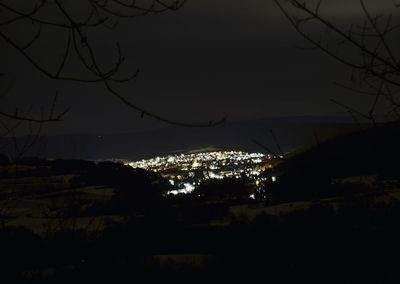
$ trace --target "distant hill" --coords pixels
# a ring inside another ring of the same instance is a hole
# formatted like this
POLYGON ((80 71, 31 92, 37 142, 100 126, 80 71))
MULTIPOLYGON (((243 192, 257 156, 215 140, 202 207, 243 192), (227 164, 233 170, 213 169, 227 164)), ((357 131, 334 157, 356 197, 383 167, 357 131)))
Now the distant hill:
MULTIPOLYGON (((270 132, 271 128, 278 139, 284 152, 289 152, 301 148, 313 147, 329 138, 356 130, 357 126, 349 118, 333 117, 276 117, 250 121, 232 121, 218 127, 200 129, 194 128, 167 127, 162 129, 139 132, 111 134, 101 134, 97 135, 87 134, 62 135, 58 136, 42 136, 38 142, 26 155, 53 158, 75 159, 74 158, 95 160, 102 159, 139 159, 178 151, 182 152, 211 147, 223 149, 236 149, 263 152, 261 148, 251 141, 254 139, 276 151, 276 145, 270 132)), ((6 154, 11 152, 10 148, 4 147, 1 151, 6 154)), ((2 144, 6 144, 3 138, 2 144)), ((22 141, 23 137, 18 139, 22 141)))
POLYGON ((351 177, 371 176, 376 177, 377 181, 382 184, 386 181, 396 182, 400 181, 400 169, 398 165, 400 158, 400 122, 391 122, 377 127, 351 133, 347 135, 340 136, 325 142, 318 146, 298 154, 286 161, 280 164, 273 169, 275 175, 279 176, 278 181, 273 187, 273 192, 278 195, 283 195, 288 198, 297 200, 303 198, 308 199, 319 195, 328 194, 334 184, 333 180, 351 177))

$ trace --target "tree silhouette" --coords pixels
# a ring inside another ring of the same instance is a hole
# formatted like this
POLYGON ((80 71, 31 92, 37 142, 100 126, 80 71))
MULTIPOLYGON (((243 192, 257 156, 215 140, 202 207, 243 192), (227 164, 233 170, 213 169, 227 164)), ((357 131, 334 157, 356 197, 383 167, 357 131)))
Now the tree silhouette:
MULTIPOLYGON (((363 118, 377 124, 377 113, 379 108, 386 115, 400 117, 399 109, 400 105, 399 97, 400 87, 400 58, 397 40, 400 34, 400 22, 391 14, 382 15, 372 13, 364 1, 360 0, 359 6, 364 17, 362 21, 349 23, 347 27, 337 21, 333 21, 323 13, 324 1, 274 0, 282 12, 299 34, 311 44, 311 49, 318 49, 336 60, 352 69, 351 86, 339 84, 346 89, 371 97, 371 104, 368 110, 359 110, 344 103, 333 100, 332 101, 342 107, 350 113, 354 119, 363 118), (313 33, 316 28, 322 32, 313 33)), ((393 11, 398 12, 396 8, 400 6, 393 3, 393 11)))
POLYGON ((228 178, 220 180, 216 179, 210 179, 203 182, 201 184, 195 191, 194 194, 206 200, 218 201, 229 200, 245 200, 249 199, 249 196, 255 192, 254 188, 252 187, 247 179, 242 179, 228 178))
MULTIPOLYGON (((183 6, 186 0, 99 0, 73 1, 49 0, 22 1, 0 0, 0 44, 7 44, 29 62, 37 71, 54 80, 101 84, 109 93, 131 109, 140 113, 141 117, 149 117, 170 124, 191 127, 206 127, 218 125, 224 121, 223 119, 201 123, 191 123, 173 120, 159 115, 141 107, 129 99, 117 89, 117 85, 131 81, 137 77, 139 70, 135 70, 132 74, 125 74, 121 70, 125 60, 124 54, 119 43, 115 41, 115 57, 113 62, 98 55, 100 47, 92 38, 93 33, 104 29, 113 30, 120 20, 177 10, 183 6), (31 50, 34 45, 44 39, 46 43, 46 48, 56 65, 52 66, 35 56, 31 50), (53 52, 56 44, 55 40, 48 38, 49 33, 64 38, 64 51, 61 56, 53 52), (23 26, 23 33, 12 32, 15 25, 23 26), (66 67, 71 64, 77 69, 73 72, 68 72, 66 67)), ((23 114, 17 109, 13 112, 8 112, 0 109, 0 117, 14 121, 24 121, 42 124, 48 122, 60 121, 69 109, 64 110, 58 113, 54 112, 57 99, 57 94, 47 115, 43 114, 39 117, 32 117, 29 110, 23 114)), ((13 132, 8 127, 4 127, 7 133, 13 132)), ((5 74, 0 72, 0 77, 5 74)))

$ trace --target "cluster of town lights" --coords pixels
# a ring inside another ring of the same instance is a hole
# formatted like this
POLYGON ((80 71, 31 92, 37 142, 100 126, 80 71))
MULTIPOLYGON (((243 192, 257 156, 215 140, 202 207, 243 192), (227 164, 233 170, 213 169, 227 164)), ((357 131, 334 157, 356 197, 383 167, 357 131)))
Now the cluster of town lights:
POLYGON ((134 168, 140 168, 156 172, 169 180, 170 184, 177 188, 169 192, 170 194, 191 193, 203 180, 210 179, 238 178, 246 177, 252 179, 257 186, 261 185, 264 179, 260 175, 264 170, 272 167, 270 161, 272 157, 268 154, 256 153, 250 153, 242 151, 215 151, 211 152, 190 153, 170 155, 125 163, 134 168))

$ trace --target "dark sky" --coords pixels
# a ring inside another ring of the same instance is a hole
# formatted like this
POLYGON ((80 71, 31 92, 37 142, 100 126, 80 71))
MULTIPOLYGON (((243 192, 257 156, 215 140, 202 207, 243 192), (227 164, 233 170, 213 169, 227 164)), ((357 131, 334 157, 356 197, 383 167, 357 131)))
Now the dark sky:
MULTIPOLYGON (((121 22, 114 32, 101 31, 90 35, 97 45, 105 61, 114 55, 114 41, 119 40, 127 57, 126 72, 140 67, 140 76, 133 82, 122 86, 118 89, 137 103, 148 109, 166 116, 190 122, 205 121, 226 116, 231 120, 255 119, 270 116, 325 115, 346 115, 342 110, 328 100, 334 98, 344 100, 350 104, 360 104, 360 98, 333 85, 334 81, 347 83, 351 71, 317 51, 296 50, 295 45, 305 45, 303 41, 286 20, 271 0, 190 0, 179 11, 143 17, 121 22)), ((36 71, 25 60, 1 42, 4 67, 7 74, 0 85, 4 89, 11 85, 10 93, 2 101, 3 106, 12 108, 17 101, 21 107, 47 105, 56 89, 60 91, 60 105, 73 107, 64 122, 47 128, 48 134, 89 132, 104 133, 121 132, 163 127, 163 124, 149 119, 140 119, 140 114, 134 112, 109 95, 101 85, 57 82, 50 81, 36 71)), ((341 23, 350 23, 360 19, 361 13, 358 0, 326 1, 322 9, 324 14, 341 23)), ((36 47, 36 56, 51 65, 54 59, 51 55, 61 53, 58 38, 49 31, 44 41, 36 47)), ((371 1, 365 1, 373 11, 392 12, 395 1, 371 1)), ((21 33, 24 28, 20 28, 14 32, 21 33)))

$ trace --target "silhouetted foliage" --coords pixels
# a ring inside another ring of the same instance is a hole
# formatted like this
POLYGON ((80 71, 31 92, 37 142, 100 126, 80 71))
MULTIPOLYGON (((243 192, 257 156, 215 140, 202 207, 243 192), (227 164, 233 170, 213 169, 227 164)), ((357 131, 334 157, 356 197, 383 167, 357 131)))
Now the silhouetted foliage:
POLYGON ((52 166, 55 171, 68 172, 86 172, 94 169, 95 167, 95 163, 91 161, 83 160, 65 160, 59 159, 52 162, 52 166))
POLYGON ((159 205, 163 194, 167 192, 171 187, 169 183, 157 174, 155 173, 140 169, 134 169, 121 163, 108 162, 100 162, 95 165, 91 166, 80 175, 76 182, 88 185, 92 185, 109 187, 114 189, 114 195, 110 203, 112 212, 127 212, 156 207, 159 205))
POLYGON ((0 154, 0 165, 5 165, 9 164, 9 160, 7 156, 0 154))
POLYGON ((248 180, 244 179, 226 178, 228 179, 217 180, 219 179, 210 179, 202 182, 200 186, 195 190, 193 194, 198 195, 202 198, 206 200, 220 201, 233 200, 245 200, 249 199, 250 195, 256 190, 250 185, 248 180))
POLYGON ((44 159, 37 157, 20 157, 13 160, 13 163, 21 165, 38 166, 48 166, 52 165, 52 162, 46 159, 44 159))
POLYGON ((394 122, 377 128, 373 128, 360 132, 332 139, 316 147, 295 156, 284 163, 279 164, 273 171, 279 176, 276 183, 271 184, 271 191, 276 198, 291 199, 291 200, 302 199, 319 198, 325 196, 333 196, 340 192, 340 187, 334 184, 334 179, 356 176, 361 176, 376 175, 378 180, 391 179, 398 180, 400 176, 400 172, 397 164, 400 157, 400 151, 398 146, 400 142, 400 129, 398 123, 394 122))

